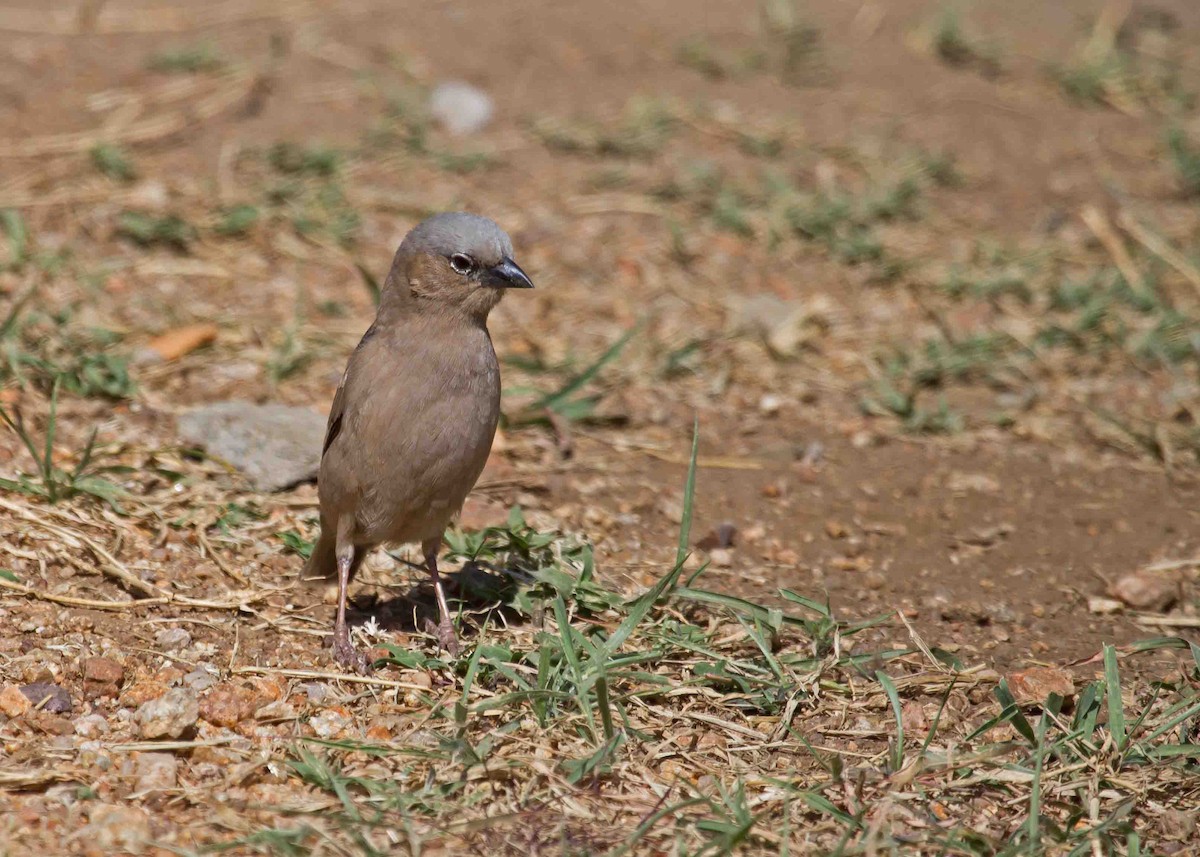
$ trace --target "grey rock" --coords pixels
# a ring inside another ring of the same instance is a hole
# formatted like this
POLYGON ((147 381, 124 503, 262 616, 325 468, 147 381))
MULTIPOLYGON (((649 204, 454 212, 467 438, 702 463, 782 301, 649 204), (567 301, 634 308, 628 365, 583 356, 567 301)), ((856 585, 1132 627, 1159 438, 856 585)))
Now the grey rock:
POLYGON ((310 702, 319 705, 325 701, 330 695, 330 689, 328 685, 320 682, 310 682, 300 686, 305 692, 310 702))
POLYGON ((146 702, 137 710, 135 718, 139 725, 142 736, 147 739, 172 738, 180 738, 194 726, 199 716, 199 705, 197 696, 192 690, 184 688, 175 688, 167 691, 162 697, 146 702))
POLYGON ((135 792, 142 792, 171 789, 176 787, 178 779, 178 763, 176 757, 170 753, 154 752, 140 753, 137 759, 136 768, 137 779, 135 785, 135 792))
POLYGON ((198 408, 178 417, 178 431, 183 439, 204 449, 208 454, 244 472, 256 490, 277 491, 317 477, 327 419, 307 408, 274 404, 260 405, 239 401, 227 401, 198 408))
POLYGON ((451 134, 461 136, 481 131, 490 121, 494 112, 494 105, 490 96, 482 90, 470 84, 460 81, 449 81, 437 85, 431 93, 430 102, 430 112, 434 119, 451 134))
POLYGON ((36 682, 19 687, 22 693, 34 706, 40 705, 43 711, 58 714, 70 712, 73 706, 71 696, 63 687, 47 682, 36 682))
POLYGON ((206 664, 198 664, 197 668, 185 675, 183 680, 186 685, 195 691, 199 692, 206 690, 211 687, 216 683, 218 673, 216 669, 206 664))
POLYGON ((106 718, 99 714, 94 713, 79 717, 74 722, 75 734, 84 739, 93 739, 109 732, 109 727, 106 718))
POLYGON ((187 629, 177 627, 163 629, 156 634, 155 641, 158 648, 164 651, 173 651, 187 648, 191 643, 191 636, 187 629))

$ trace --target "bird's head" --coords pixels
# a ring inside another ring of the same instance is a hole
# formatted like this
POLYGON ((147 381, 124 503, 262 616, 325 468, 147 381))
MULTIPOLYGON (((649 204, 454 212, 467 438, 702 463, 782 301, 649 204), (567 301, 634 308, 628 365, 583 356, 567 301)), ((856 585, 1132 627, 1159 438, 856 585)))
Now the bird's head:
POLYGON ((473 318, 484 319, 508 288, 533 288, 531 280, 512 258, 513 250, 509 236, 494 222, 486 217, 462 212, 451 212, 436 215, 422 222, 408 233, 397 252, 387 286, 388 290, 402 290, 402 296, 416 310, 461 311, 473 318))

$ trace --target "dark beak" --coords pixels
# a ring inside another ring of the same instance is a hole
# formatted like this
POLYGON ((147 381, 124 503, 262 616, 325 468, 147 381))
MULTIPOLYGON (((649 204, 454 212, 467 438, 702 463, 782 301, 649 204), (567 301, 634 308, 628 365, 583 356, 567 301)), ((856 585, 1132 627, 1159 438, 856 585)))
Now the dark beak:
POLYGON ((483 285, 495 288, 534 288, 533 283, 522 269, 510 258, 504 257, 500 263, 484 271, 482 278, 483 285))

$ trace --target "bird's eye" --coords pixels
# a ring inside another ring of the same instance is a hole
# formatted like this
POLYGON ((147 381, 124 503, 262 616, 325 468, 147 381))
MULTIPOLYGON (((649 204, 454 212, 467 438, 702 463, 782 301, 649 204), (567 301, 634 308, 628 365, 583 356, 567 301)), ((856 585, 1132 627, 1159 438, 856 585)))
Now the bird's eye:
POLYGON ((475 267, 474 262, 470 257, 464 254, 454 254, 449 257, 450 265, 455 272, 461 275, 468 275, 475 267))

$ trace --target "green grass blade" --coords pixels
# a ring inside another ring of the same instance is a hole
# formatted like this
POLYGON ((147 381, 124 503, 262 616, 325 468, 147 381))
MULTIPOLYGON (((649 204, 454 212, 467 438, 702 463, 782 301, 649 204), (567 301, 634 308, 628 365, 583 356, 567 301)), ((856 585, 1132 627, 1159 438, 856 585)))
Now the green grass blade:
POLYGON ((587 722, 594 740, 596 736, 595 725, 587 690, 584 684, 583 669, 574 642, 565 602, 561 594, 556 597, 554 604, 555 619, 558 625, 562 652, 575 677, 576 699, 587 722))
POLYGON ((1030 813, 1026 825, 1027 844, 1033 854, 1040 851, 1041 833, 1040 827, 1041 813, 1041 783, 1045 758, 1046 754, 1044 745, 1048 721, 1048 716, 1043 712, 1038 721, 1034 751, 1035 755, 1035 761, 1030 794, 1030 813))
POLYGON ((896 733, 891 762, 893 772, 898 771, 903 767, 904 755, 904 735, 902 711, 902 706, 898 691, 892 679, 883 670, 879 670, 874 674, 883 688, 891 704, 896 725, 896 733))
POLYGON ((663 595, 674 588, 683 568, 688 553, 694 504, 696 467, 698 447, 698 418, 694 423, 693 439, 689 466, 685 483, 682 517, 675 564, 673 568, 632 604, 629 613, 609 638, 604 647, 607 655, 611 657, 629 637, 663 595))
POLYGON ((605 366, 616 358, 635 334, 642 328, 644 322, 639 322, 623 334, 595 361, 557 390, 542 396, 529 409, 535 412, 548 409, 557 411, 567 403, 570 398, 596 376, 605 366))
POLYGON ((693 428, 693 437, 687 474, 685 482, 680 530, 675 563, 676 567, 682 567, 688 555, 694 506, 696 466, 698 453, 699 431, 698 417, 695 417, 693 428))
POLYGON ((1116 648, 1107 644, 1103 647, 1103 655, 1109 730, 1119 751, 1124 750, 1127 742, 1127 735, 1116 648))

